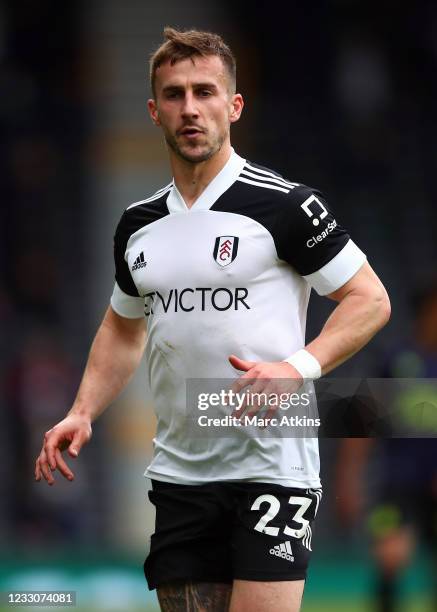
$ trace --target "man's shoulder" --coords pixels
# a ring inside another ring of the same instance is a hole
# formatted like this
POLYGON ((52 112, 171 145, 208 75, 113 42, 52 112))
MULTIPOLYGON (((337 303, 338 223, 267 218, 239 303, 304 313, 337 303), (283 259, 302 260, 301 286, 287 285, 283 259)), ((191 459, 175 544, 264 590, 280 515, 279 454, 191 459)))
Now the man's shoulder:
POLYGON ((238 214, 251 218, 267 228, 270 233, 277 233, 279 225, 296 221, 298 223, 312 214, 309 207, 326 211, 326 203, 320 191, 301 182, 286 178, 279 172, 261 164, 245 159, 242 163, 237 177, 229 190, 212 205, 211 210, 238 214))
POLYGON ((159 189, 152 194, 143 199, 129 204, 122 214, 117 227, 117 233, 131 234, 143 226, 158 220, 169 214, 166 203, 168 195, 174 183, 170 183, 159 189))
POLYGON ((161 201, 165 201, 169 192, 173 186, 173 182, 170 183, 160 188, 152 194, 141 200, 130 204, 125 210, 125 212, 132 211, 141 207, 140 209, 151 207, 157 207, 161 201))
POLYGON ((300 206, 309 198, 315 196, 323 199, 323 194, 317 189, 306 184, 287 177, 273 169, 252 161, 247 160, 237 180, 247 186, 248 191, 252 189, 259 194, 262 193, 271 200, 272 198, 283 205, 300 206))

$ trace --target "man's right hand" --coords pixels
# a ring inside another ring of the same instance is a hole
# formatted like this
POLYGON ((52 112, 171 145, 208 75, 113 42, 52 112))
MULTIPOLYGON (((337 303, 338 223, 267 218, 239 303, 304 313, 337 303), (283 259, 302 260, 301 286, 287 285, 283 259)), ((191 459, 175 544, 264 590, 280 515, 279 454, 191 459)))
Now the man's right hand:
POLYGON ((42 449, 36 460, 35 467, 35 477, 36 481, 41 481, 41 474, 49 485, 53 485, 55 482, 52 472, 58 469, 63 476, 70 481, 74 479, 74 474, 67 465, 62 455, 63 450, 68 450, 69 455, 73 458, 77 457, 83 445, 89 441, 92 435, 92 431, 90 419, 80 415, 74 414, 70 414, 51 429, 45 433, 42 449))
POLYGON ((142 357, 146 340, 146 327, 144 317, 131 319, 119 315, 109 306, 94 339, 83 377, 72 409, 66 417, 45 434, 42 449, 35 463, 35 480, 40 481, 42 475, 50 486, 55 482, 52 472, 57 469, 67 480, 73 480, 74 475, 63 459, 62 452, 68 449, 69 455, 73 458, 77 457, 82 446, 90 440, 92 432, 91 423, 111 404, 128 382, 136 369, 142 357))

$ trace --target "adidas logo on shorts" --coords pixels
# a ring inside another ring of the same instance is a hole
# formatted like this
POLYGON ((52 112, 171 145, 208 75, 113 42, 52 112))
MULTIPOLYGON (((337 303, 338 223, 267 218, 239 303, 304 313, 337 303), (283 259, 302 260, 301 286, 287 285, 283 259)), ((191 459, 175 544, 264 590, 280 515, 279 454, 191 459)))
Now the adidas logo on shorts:
POLYGON ((292 551, 291 546, 289 541, 282 543, 273 547, 268 552, 273 555, 294 563, 294 557, 292 551))

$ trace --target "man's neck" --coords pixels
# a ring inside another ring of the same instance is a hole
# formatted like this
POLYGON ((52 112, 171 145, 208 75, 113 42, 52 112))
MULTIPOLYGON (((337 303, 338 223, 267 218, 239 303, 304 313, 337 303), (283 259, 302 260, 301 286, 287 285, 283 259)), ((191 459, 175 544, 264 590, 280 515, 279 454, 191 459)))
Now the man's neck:
POLYGON ((182 160, 171 153, 170 159, 174 180, 177 188, 189 209, 199 197, 208 185, 222 169, 230 158, 232 152, 230 143, 225 143, 219 151, 206 161, 195 164, 182 160))

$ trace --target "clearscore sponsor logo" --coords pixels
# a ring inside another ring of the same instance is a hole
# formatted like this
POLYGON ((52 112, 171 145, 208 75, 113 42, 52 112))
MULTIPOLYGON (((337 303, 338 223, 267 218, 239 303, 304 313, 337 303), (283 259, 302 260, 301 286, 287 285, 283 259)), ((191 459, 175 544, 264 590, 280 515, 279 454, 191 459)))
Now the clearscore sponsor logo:
POLYGON ((220 311, 225 311, 230 309, 237 310, 241 308, 251 309, 246 300, 249 292, 247 288, 235 288, 231 289, 223 288, 197 288, 171 289, 168 293, 162 294, 158 291, 148 292, 145 296, 145 315, 148 316, 157 312, 175 312, 182 311, 186 312, 199 311, 204 311, 212 309, 220 311))
POLYGON ((337 227, 337 223, 335 219, 333 221, 328 223, 325 230, 324 230, 319 234, 311 237, 306 243, 306 244, 308 248, 312 248, 322 241, 337 227))

